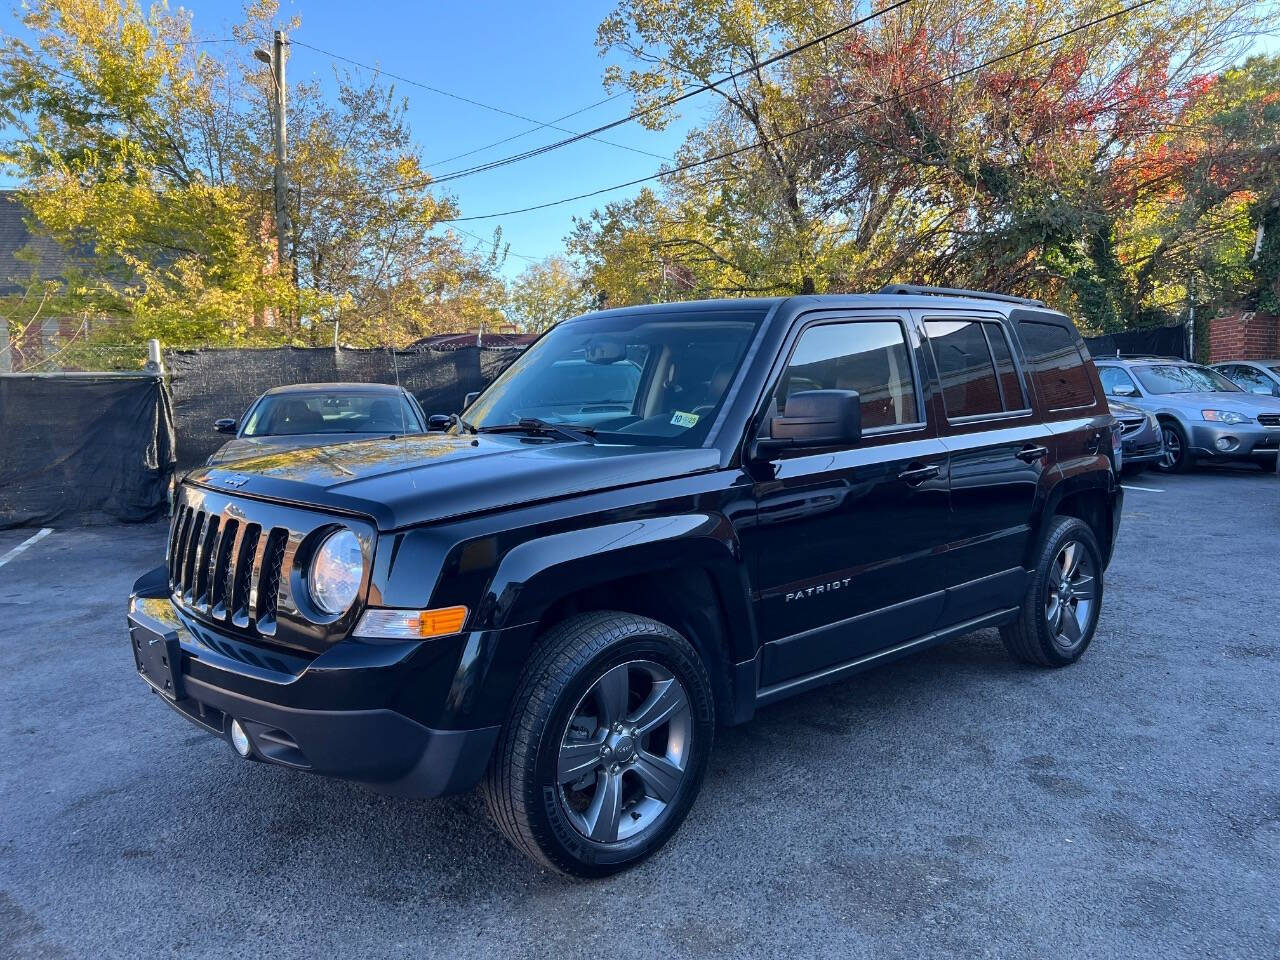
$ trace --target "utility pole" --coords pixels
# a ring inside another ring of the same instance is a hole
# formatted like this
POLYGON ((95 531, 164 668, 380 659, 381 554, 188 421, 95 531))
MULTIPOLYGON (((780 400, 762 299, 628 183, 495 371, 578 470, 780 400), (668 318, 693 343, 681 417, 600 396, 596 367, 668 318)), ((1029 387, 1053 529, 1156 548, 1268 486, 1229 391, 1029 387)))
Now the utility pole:
POLYGON ((282 271, 291 260, 289 242, 292 232, 286 164, 287 160, 287 91, 285 65, 287 41, 282 30, 275 30, 272 51, 257 49, 253 55, 271 68, 273 106, 272 113, 275 156, 274 185, 274 212, 277 241, 277 269, 282 271))

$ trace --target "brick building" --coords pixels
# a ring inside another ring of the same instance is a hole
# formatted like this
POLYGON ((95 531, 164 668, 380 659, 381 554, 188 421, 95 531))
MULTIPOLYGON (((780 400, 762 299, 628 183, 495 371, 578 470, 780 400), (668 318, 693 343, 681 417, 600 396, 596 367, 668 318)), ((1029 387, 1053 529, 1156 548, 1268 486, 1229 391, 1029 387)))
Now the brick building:
POLYGON ((1213 318, 1209 324, 1209 363, 1224 361, 1246 359, 1268 359, 1280 357, 1280 316, 1237 308, 1225 312, 1213 318))

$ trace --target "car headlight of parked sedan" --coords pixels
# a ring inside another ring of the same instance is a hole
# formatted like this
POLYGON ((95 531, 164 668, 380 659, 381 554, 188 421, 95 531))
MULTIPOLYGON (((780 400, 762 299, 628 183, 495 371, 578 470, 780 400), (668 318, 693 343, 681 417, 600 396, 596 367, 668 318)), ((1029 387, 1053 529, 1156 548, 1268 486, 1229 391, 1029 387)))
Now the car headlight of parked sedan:
POLYGON ((1240 424, 1252 422, 1252 418, 1248 416, 1234 411, 1224 410, 1207 409, 1202 411, 1202 416, 1205 421, 1227 424, 1240 424))
POLYGON ((340 615, 350 608, 357 598, 363 575, 363 559, 359 540, 352 530, 340 527, 327 535, 316 552, 310 566, 308 584, 312 601, 324 612, 333 615, 340 615))

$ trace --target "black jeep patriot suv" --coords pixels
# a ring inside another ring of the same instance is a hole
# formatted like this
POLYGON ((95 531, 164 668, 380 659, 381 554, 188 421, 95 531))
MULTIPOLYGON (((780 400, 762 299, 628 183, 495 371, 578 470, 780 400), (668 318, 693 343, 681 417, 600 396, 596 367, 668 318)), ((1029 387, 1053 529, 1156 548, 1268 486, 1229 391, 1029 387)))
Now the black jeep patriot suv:
POLYGON ((629 866, 661 846, 681 824, 701 787, 717 723, 742 724, 761 706, 982 627, 998 627, 1014 658, 1046 667, 1079 659, 1094 634, 1121 509, 1119 432, 1072 321, 1033 300, 902 286, 878 294, 656 305, 594 313, 558 325, 526 351, 443 432, 283 452, 195 471, 180 485, 165 567, 137 581, 127 622, 138 672, 174 709, 231 744, 241 756, 423 797, 481 786, 496 824, 521 849, 556 871, 597 876, 629 866))

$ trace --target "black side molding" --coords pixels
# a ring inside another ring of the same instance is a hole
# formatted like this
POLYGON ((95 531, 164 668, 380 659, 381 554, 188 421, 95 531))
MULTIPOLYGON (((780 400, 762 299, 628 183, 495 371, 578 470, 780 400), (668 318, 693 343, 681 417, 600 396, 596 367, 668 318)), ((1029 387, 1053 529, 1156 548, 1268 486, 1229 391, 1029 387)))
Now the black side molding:
POLYGON ((1008 623, 1017 616, 1019 608, 1013 607, 982 616, 867 655, 808 675, 792 679, 758 690, 756 696, 756 705, 761 706, 822 685, 840 680, 863 671, 976 630, 1008 623))

